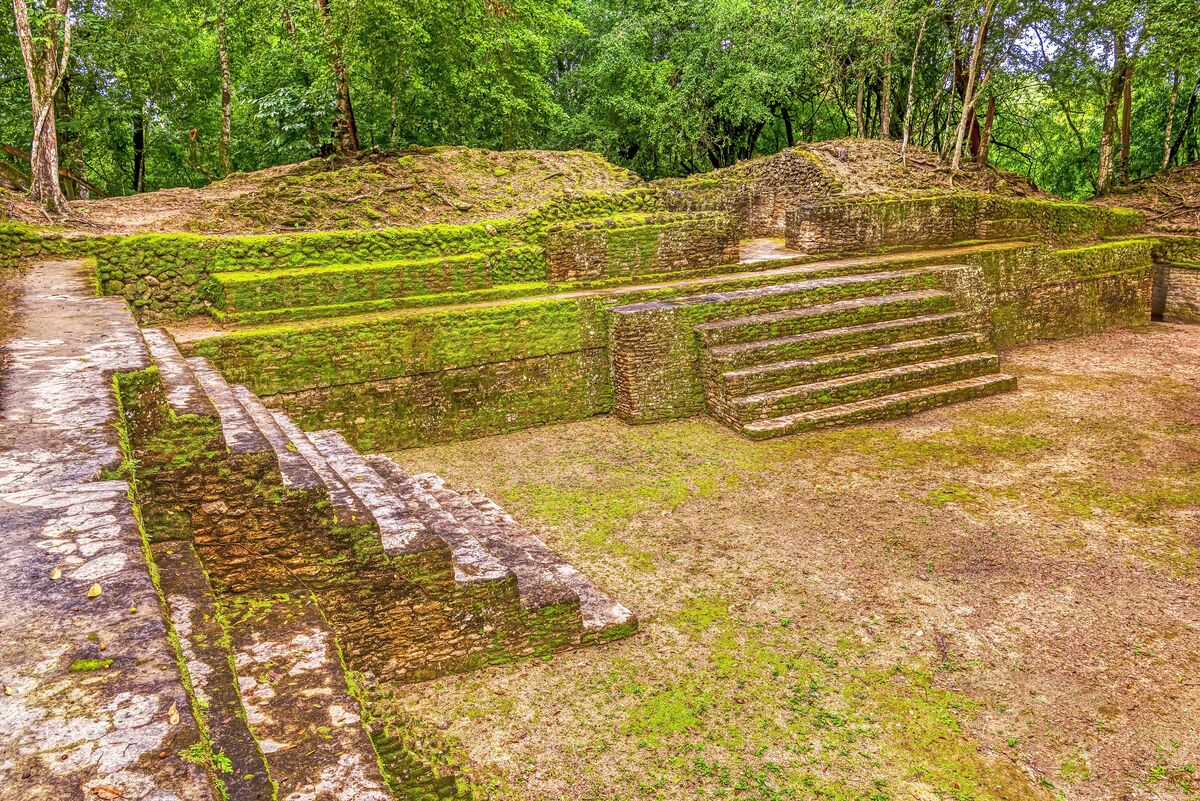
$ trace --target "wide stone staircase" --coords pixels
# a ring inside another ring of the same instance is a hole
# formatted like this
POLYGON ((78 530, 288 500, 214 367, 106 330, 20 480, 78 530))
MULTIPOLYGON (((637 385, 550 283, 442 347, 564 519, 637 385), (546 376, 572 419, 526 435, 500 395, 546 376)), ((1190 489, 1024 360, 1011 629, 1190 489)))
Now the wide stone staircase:
POLYGON ((166 331, 141 329, 156 370, 134 379, 120 391, 147 538, 195 693, 199 718, 228 767, 223 777, 230 799, 249 801, 279 797, 371 800, 393 797, 446 797, 454 782, 423 763, 384 704, 373 709, 371 698, 385 698, 391 687, 508 660, 612 640, 637 630, 635 617, 477 490, 456 491, 437 475, 409 472, 385 455, 360 455, 335 431, 303 432, 285 414, 267 409, 250 390, 229 384, 205 359, 183 357, 166 331))
POLYGON ((953 295, 942 287, 946 270, 963 269, 952 265, 909 268, 816 278, 742 290, 680 298, 675 304, 703 306, 702 322, 696 326, 705 394, 710 413, 750 438, 762 439, 828 426, 888 418, 1012 389, 1016 379, 1000 371, 999 358, 968 312, 958 309, 953 295))

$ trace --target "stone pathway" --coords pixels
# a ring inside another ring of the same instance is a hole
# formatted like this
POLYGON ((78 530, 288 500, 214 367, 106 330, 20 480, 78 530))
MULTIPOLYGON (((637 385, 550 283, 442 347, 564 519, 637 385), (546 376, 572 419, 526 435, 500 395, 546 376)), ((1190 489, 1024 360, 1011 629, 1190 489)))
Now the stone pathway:
POLYGON ((177 800, 214 798, 205 771, 180 755, 199 739, 170 645, 124 480, 99 480, 120 461, 116 404, 111 382, 113 372, 138 370, 150 365, 143 341, 122 299, 96 298, 79 261, 40 264, 24 275, 17 334, 5 347, 8 366, 0 400, 0 651, 0 784, 4 797, 26 801, 107 798, 177 800))

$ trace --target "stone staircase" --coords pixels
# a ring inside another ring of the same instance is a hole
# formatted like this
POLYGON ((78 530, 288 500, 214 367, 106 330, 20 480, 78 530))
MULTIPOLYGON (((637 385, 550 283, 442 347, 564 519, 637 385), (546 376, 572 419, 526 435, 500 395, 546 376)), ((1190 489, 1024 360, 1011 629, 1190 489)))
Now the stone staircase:
POLYGON ((359 455, 336 431, 305 432, 243 387, 229 385, 205 359, 184 359, 167 333, 153 328, 141 330, 157 373, 123 401, 136 463, 138 496, 160 582, 197 698, 198 719, 227 763, 225 789, 232 801, 261 801, 276 796, 366 800, 408 796, 412 786, 449 787, 433 768, 415 762, 387 709, 362 708, 364 686, 390 687, 486 665, 615 639, 636 631, 637 619, 477 490, 457 491, 435 474, 412 474, 384 455, 359 455))
POLYGON ((727 293, 679 299, 677 303, 705 305, 704 321, 695 327, 701 348, 701 368, 708 408, 712 415, 754 440, 824 427, 882 419, 1012 389, 1016 379, 999 371, 999 359, 968 313, 958 310, 953 295, 940 288, 943 272, 954 268, 941 266, 815 279, 727 293))

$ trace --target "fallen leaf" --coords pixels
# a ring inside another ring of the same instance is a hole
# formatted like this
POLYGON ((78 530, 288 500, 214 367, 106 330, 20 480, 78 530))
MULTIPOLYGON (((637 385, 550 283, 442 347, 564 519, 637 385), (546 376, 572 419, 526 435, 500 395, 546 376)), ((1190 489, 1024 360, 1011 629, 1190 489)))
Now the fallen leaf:
POLYGON ((56 580, 61 578, 62 572, 60 567, 56 567, 51 571, 50 578, 52 580, 56 580))
POLYGON ((87 598, 93 599, 101 595, 102 591, 101 585, 98 583, 94 583, 88 590, 86 594, 87 598))
POLYGON ((100 799, 104 801, 113 801, 116 799, 126 798, 118 788, 108 785, 97 785, 92 788, 92 793, 100 799))
POLYGON ((168 711, 168 720, 171 725, 175 725, 180 723, 180 716, 176 704, 173 702, 168 711))
POLYGON ((9 685, 4 685, 3 692, 5 696, 9 696, 13 695, 13 690, 9 685))

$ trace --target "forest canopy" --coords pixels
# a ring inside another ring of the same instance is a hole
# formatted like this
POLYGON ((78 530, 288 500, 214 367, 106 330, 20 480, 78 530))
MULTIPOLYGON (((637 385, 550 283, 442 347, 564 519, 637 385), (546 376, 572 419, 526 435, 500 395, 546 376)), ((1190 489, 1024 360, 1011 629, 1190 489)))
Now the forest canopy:
POLYGON ((850 136, 905 139, 940 153, 956 167, 984 161, 1025 175, 1063 197, 1084 198, 1200 157, 1200 4, 1192 0, 498 0, 29 0, 4 4, 0 63, 0 183, 27 187, 39 91, 50 110, 62 183, 69 197, 202 185, 233 171, 248 171, 339 151, 410 144, 594 150, 648 178, 704 171, 803 142, 850 136))

